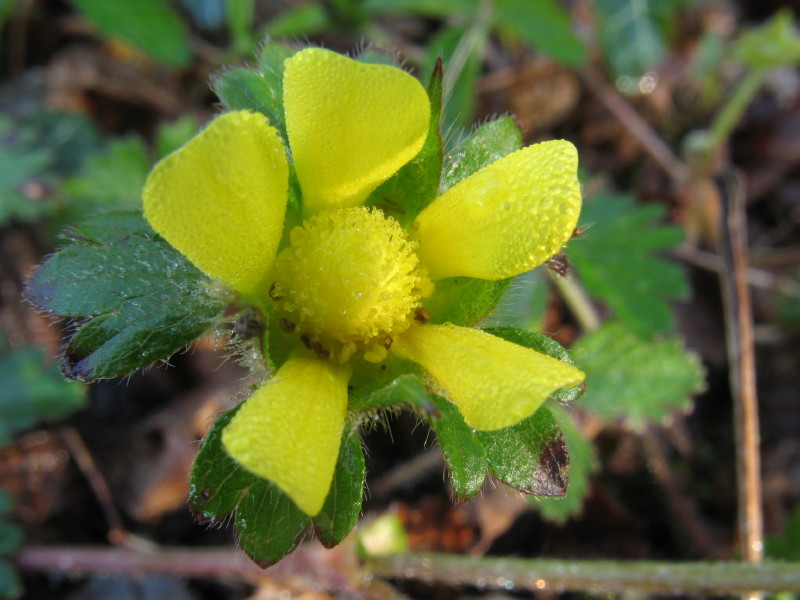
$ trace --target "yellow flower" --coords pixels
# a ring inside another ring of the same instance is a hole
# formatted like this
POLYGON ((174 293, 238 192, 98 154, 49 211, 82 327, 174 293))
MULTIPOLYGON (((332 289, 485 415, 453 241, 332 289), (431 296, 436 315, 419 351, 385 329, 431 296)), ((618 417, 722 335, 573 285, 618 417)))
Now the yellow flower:
POLYGON ((362 206, 371 192, 420 152, 429 128, 430 104, 424 88, 406 72, 390 66, 362 64, 324 49, 308 48, 285 60, 284 108, 289 150, 263 115, 240 110, 218 116, 198 136, 154 167, 143 192, 144 214, 154 229, 206 274, 220 280, 273 315, 291 351, 273 377, 256 389, 222 433, 227 453, 250 471, 277 484, 309 516, 321 511, 333 477, 347 410, 349 380, 353 364, 382 363, 390 352, 421 365, 430 376, 430 385, 456 405, 468 425, 482 431, 512 426, 533 413, 554 390, 581 383, 584 374, 565 363, 475 329, 446 324, 425 323, 425 304, 439 279, 461 276, 497 281, 526 271, 549 259, 571 237, 580 209, 576 151, 564 140, 538 144, 508 155, 444 192, 417 216, 408 232, 379 209, 362 206), (291 168, 295 171, 302 195, 302 225, 285 225, 291 168))

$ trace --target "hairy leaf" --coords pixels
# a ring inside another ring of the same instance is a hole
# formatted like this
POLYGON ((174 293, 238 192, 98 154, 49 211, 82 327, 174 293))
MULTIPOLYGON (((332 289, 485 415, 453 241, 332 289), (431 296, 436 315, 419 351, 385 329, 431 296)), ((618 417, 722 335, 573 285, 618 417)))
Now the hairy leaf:
POLYGON ((583 337, 573 348, 572 353, 586 373, 586 393, 580 402, 585 409, 596 414, 608 423, 620 419, 633 429, 640 429, 650 422, 665 423, 674 411, 688 412, 692 406, 692 395, 704 389, 704 371, 697 356, 686 351, 680 338, 649 341, 642 340, 618 323, 610 322, 583 337))
POLYGON ((209 279, 152 230, 139 212, 116 212, 94 217, 71 231, 72 243, 49 258, 34 274, 26 288, 28 298, 51 314, 79 318, 76 330, 67 344, 63 358, 63 369, 68 378, 90 380, 126 374, 173 353, 201 335, 224 309, 225 302, 212 288, 209 279))
POLYGON ((587 227, 584 235, 571 241, 566 250, 587 290, 595 297, 608 303, 618 317, 634 332, 645 338, 650 338, 656 333, 669 331, 673 325, 673 312, 667 300, 684 297, 688 292, 688 285, 681 267, 657 256, 658 253, 672 248, 682 241, 683 235, 677 227, 660 225, 665 210, 659 205, 636 206, 632 198, 625 196, 603 195, 586 204, 581 215, 581 224, 587 227))

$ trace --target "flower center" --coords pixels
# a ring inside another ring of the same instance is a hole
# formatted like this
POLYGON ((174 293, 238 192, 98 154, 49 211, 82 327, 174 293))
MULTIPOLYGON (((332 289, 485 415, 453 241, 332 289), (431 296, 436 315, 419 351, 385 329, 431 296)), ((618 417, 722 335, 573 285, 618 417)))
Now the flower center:
POLYGON ((343 362, 361 348, 367 361, 380 362, 385 358, 394 336, 408 328, 421 299, 432 294, 433 285, 418 262, 415 243, 408 240, 405 232, 395 220, 384 216, 380 210, 361 207, 352 207, 322 213, 312 217, 290 233, 290 246, 280 253, 275 262, 275 281, 269 294, 284 315, 280 322, 285 331, 299 333, 304 344, 322 357, 333 356, 343 362))

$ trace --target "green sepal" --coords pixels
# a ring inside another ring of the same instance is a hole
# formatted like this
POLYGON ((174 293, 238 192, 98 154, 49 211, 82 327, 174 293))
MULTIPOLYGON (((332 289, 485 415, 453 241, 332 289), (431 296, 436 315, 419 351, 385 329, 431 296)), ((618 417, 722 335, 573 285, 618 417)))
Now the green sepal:
POLYGON ((10 563, 5 560, 0 560, 0 598, 11 599, 19 597, 23 591, 21 579, 16 569, 10 563))
POLYGON ((200 521, 216 522, 235 512, 234 520, 240 546, 247 555, 260 566, 265 567, 275 563, 292 551, 299 542, 303 532, 310 521, 309 517, 295 505, 293 501, 274 484, 251 473, 239 465, 227 454, 222 445, 221 433, 240 407, 236 407, 218 419, 207 436, 193 466, 190 481, 189 499, 196 518, 200 521))
POLYGON ((537 496, 560 497, 566 495, 569 471, 569 456, 564 438, 556 421, 545 405, 532 415, 514 426, 494 431, 474 431, 466 424, 457 409, 445 399, 435 398, 435 402, 440 414, 430 416, 431 427, 437 435, 449 472, 454 492, 459 499, 467 499, 475 495, 482 485, 487 469, 500 480, 523 493, 537 496))
POLYGON ((435 282, 435 291, 433 295, 424 301, 423 305, 430 318, 430 322, 437 324, 448 322, 462 326, 471 326, 487 316, 497 305, 512 280, 511 278, 498 281, 490 281, 465 277, 457 277, 439 280, 435 282))
POLYGON ((439 396, 433 396, 433 400, 438 412, 429 417, 430 425, 436 435, 447 465, 453 491, 457 499, 464 500, 471 498, 480 490, 484 482, 488 468, 488 462, 482 441, 478 438, 477 433, 466 424, 454 404, 439 396))
MULTIPOLYGON (((480 489, 487 469, 507 484, 527 494, 546 496, 565 496, 567 487, 569 458, 564 437, 547 404, 525 420, 512 427, 490 432, 475 431, 466 424, 455 406, 443 398, 434 396, 433 401, 439 413, 429 414, 429 420, 442 448, 455 495, 461 499, 469 499, 480 489)), ((487 333, 574 365, 566 350, 556 342, 545 335, 510 327, 484 328, 487 333)), ((582 385, 558 390, 551 395, 548 402, 555 400, 561 402, 576 400, 583 392, 582 385)))
POLYGON ((427 90, 431 107, 429 130, 423 146, 417 156, 399 170, 397 174, 377 188, 368 199, 367 204, 379 207, 388 215, 393 217, 405 227, 437 196, 441 176, 443 156, 440 129, 442 102, 443 68, 440 60, 431 76, 427 90))
MULTIPOLYGON (((532 349, 573 366, 577 366, 565 348, 548 336, 543 334, 513 327, 489 327, 482 329, 486 332, 521 346, 532 349)), ((548 399, 560 402, 571 402, 581 397, 585 390, 585 386, 581 385, 556 390, 548 399)))
POLYGON ((417 364, 398 357, 391 353, 380 365, 357 359, 350 361, 354 368, 349 387, 348 411, 368 411, 399 403, 406 403, 427 412, 433 407, 423 382, 424 374, 422 368, 417 364))
POLYGON ((73 243, 54 254, 37 270, 26 286, 26 296, 34 303, 51 314, 79 319, 75 331, 67 342, 62 359, 62 369, 68 378, 88 381, 127 374, 174 353, 196 339, 213 324, 225 307, 226 301, 213 291, 210 280, 170 245, 153 231, 138 210, 101 214, 70 230, 73 243))
POLYGON ((274 93, 266 79, 258 72, 244 68, 235 68, 221 72, 212 79, 212 89, 228 110, 249 110, 261 113, 268 117, 271 125, 278 121, 275 116, 275 107, 273 103, 274 93))
POLYGON ((331 488, 321 512, 312 519, 316 535, 322 544, 328 548, 338 545, 355 526, 360 516, 366 472, 363 452, 360 438, 356 429, 348 423, 344 432, 331 488))
POLYGON ((522 148, 522 132, 510 117, 504 117, 484 124, 458 146, 446 158, 441 183, 441 192, 449 189, 481 169, 522 148))
POLYGON ((546 406, 556 420, 564 436, 569 456, 569 483, 567 494, 562 497, 532 499, 530 503, 545 519, 560 524, 577 515, 581 512, 585 498, 591 489, 590 482, 590 475, 597 469, 598 465, 594 445, 583 434, 566 408, 550 401, 546 406))
POLYGON ((512 487, 526 494, 551 497, 560 497, 566 495, 569 470, 569 457, 564 437, 555 419, 547 408, 543 407, 535 412, 532 416, 511 427, 491 432, 478 432, 477 435, 484 447, 491 472, 502 481, 512 487))
POLYGON ((260 74, 267 83, 271 93, 271 97, 269 102, 270 112, 266 113, 271 122, 283 135, 287 141, 283 101, 283 79, 285 67, 285 60, 297 53, 298 49, 276 42, 269 42, 263 46, 258 62, 260 74))

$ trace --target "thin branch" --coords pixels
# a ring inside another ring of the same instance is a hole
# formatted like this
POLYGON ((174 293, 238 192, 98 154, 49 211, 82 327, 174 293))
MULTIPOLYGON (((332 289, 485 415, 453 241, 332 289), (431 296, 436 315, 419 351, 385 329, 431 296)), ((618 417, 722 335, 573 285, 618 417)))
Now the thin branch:
POLYGON ((64 426, 60 428, 60 433, 78 467, 88 482, 100 506, 109 528, 107 536, 110 542, 114 544, 124 544, 128 537, 128 533, 125 528, 122 519, 114 501, 113 496, 104 477, 97 467, 91 454, 77 430, 70 426, 64 426))
POLYGON ((125 548, 60 546, 26 546, 12 559, 19 570, 80 576, 111 573, 129 576, 162 575, 213 580, 235 579, 256 584, 267 582, 281 583, 302 581, 304 585, 317 590, 337 593, 354 600, 376 600, 397 599, 403 597, 391 591, 383 581, 365 577, 356 561, 353 548, 345 544, 329 551, 317 544, 304 544, 277 564, 265 570, 258 567, 240 550, 230 549, 161 548, 145 552, 125 548))
POLYGON ((738 498, 738 517, 741 551, 746 561, 757 563, 763 559, 763 526, 760 466, 760 442, 752 311, 747 278, 747 240, 744 207, 744 183, 741 176, 732 171, 717 178, 723 209, 720 246, 720 253, 724 267, 720 274, 725 313, 731 390, 734 404, 734 415, 737 450, 736 454, 738 498))
POLYGON ((800 563, 777 563, 745 564, 737 562, 703 562, 677 563, 642 561, 598 561, 501 558, 438 554, 405 554, 373 559, 367 565, 375 575, 386 578, 420 580, 430 584, 474 587, 485 590, 537 591, 541 590, 570 591, 589 591, 596 594, 641 592, 648 594, 680 594, 685 595, 742 593, 754 589, 767 592, 800 591, 800 563))
POLYGON ((669 175, 676 187, 681 188, 687 181, 689 177, 689 169, 682 161, 678 159, 669 147, 639 115, 622 96, 593 71, 588 69, 582 72, 582 79, 589 88, 603 104, 619 121, 642 145, 647 154, 669 175))

